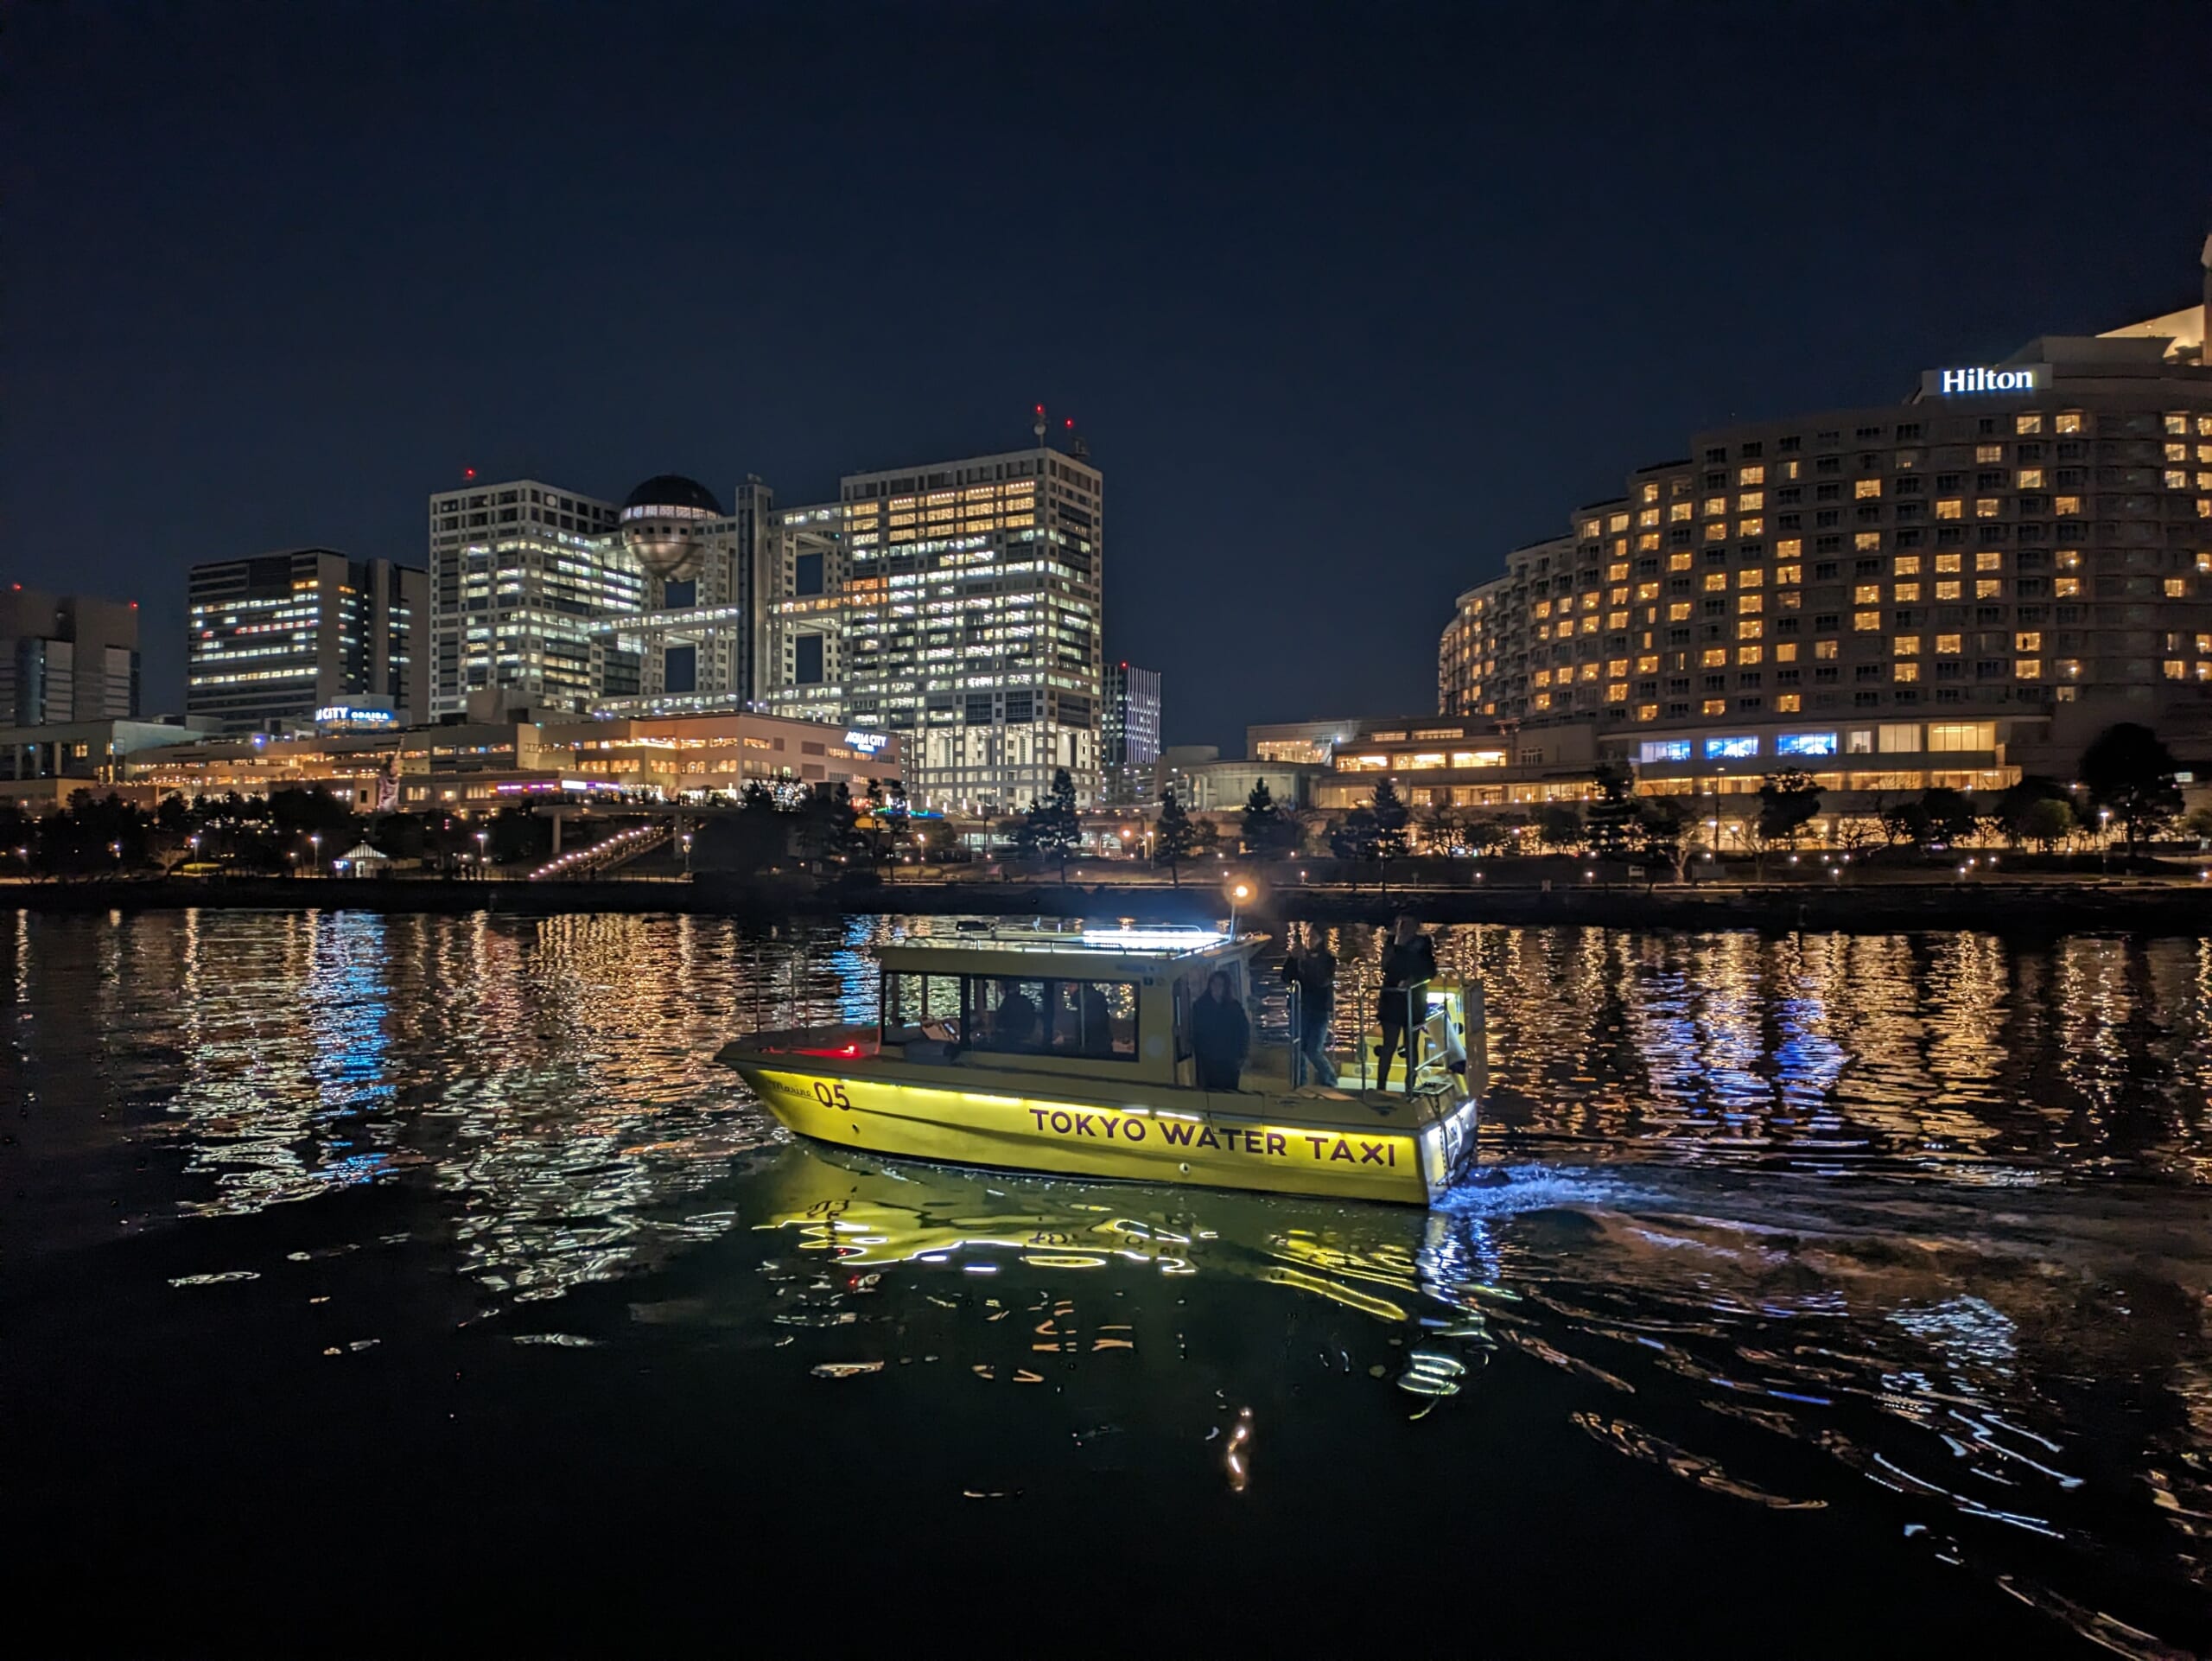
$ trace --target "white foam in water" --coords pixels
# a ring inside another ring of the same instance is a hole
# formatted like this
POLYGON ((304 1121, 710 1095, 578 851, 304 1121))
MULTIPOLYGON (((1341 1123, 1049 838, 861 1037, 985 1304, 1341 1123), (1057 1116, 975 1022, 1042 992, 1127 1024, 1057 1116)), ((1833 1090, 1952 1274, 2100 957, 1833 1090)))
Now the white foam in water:
POLYGON ((1583 1210, 1618 1208, 1630 1201, 1635 1191, 1614 1176, 1587 1168, 1561 1168, 1539 1164, 1512 1167, 1485 1167, 1480 1180, 1465 1180, 1436 1200, 1434 1209, 1453 1214, 1489 1217, 1550 1209, 1583 1210), (1493 1174, 1502 1170, 1507 1180, 1499 1183, 1493 1174))

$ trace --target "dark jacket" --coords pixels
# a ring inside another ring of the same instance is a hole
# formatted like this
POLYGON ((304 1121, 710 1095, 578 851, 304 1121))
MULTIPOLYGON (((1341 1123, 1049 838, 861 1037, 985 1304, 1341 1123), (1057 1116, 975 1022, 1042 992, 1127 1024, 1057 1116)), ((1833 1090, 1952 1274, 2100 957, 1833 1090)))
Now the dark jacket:
POLYGON ((1318 947, 1286 960, 1281 970, 1284 983, 1298 986, 1302 1012, 1308 1016, 1325 1015, 1333 1009, 1335 981, 1337 964, 1333 954, 1325 947, 1318 947))
POLYGON ((1434 978, 1439 971, 1433 941, 1426 934, 1417 934, 1412 941, 1402 944, 1394 941, 1385 946, 1382 961, 1382 985, 1386 989, 1402 988, 1434 978))
POLYGON ((1202 1061, 1232 1066, 1241 1065, 1249 1047, 1249 1022, 1242 1003, 1234 998, 1217 1002, 1209 996, 1202 996, 1192 1007, 1191 1028, 1193 1053, 1202 1061))

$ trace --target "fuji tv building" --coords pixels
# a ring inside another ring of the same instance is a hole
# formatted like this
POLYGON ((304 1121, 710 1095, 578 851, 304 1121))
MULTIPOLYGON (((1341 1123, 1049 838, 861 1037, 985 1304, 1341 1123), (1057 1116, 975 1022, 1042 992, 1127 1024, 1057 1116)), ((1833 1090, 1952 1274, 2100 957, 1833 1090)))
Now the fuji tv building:
POLYGON ((1696 433, 1683 456, 1636 468, 1621 495, 1576 509, 1564 534, 1511 550, 1503 575, 1462 593, 1439 647, 1439 717, 1418 735, 1409 725, 1337 744, 1329 765, 1342 773, 1387 773, 1416 805, 1470 806, 1559 798, 1602 761, 1629 764, 1643 793, 1710 795, 1714 818, 1742 821, 1764 773, 1802 767, 1823 786, 1822 833, 1897 795, 1938 786, 1995 790, 2032 774, 2068 781, 2085 745, 2113 722, 2136 722, 2158 732, 2190 776, 2212 779, 2212 367, 2205 346, 2212 300, 2212 240, 2205 245, 2202 302, 2092 336, 2043 336, 1999 362, 1927 367, 1899 404, 1802 415, 1696 433))

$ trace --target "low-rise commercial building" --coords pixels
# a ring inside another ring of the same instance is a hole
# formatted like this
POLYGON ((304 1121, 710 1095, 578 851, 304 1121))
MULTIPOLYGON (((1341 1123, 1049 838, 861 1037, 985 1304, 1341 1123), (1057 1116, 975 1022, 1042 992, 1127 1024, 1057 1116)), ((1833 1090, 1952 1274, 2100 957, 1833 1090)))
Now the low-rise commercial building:
POLYGON ((125 782, 129 759, 139 753, 202 737, 202 733, 174 723, 124 720, 98 720, 0 729, 0 801, 35 813, 65 805, 77 791, 89 788, 101 794, 125 782))

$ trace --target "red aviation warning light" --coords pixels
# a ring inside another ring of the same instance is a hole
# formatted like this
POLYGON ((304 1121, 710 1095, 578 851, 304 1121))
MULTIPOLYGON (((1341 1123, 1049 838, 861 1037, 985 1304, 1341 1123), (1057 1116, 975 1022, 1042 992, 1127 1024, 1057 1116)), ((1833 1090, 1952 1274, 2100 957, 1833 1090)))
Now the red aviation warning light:
POLYGON ((476 476, 476 470, 472 467, 464 468, 464 480, 473 481, 476 476))

